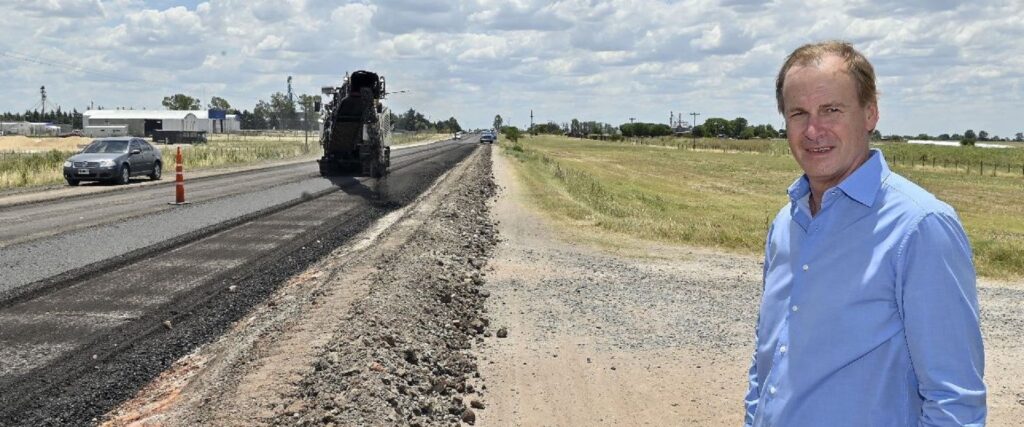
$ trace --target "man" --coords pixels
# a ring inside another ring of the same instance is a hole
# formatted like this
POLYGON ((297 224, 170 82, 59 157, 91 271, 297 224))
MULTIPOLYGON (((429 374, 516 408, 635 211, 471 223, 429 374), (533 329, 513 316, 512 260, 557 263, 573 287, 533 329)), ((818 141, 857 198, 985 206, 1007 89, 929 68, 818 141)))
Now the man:
POLYGON ((789 56, 777 76, 776 92, 779 111, 784 114, 790 151, 805 174, 788 189, 790 203, 779 212, 770 228, 766 244, 763 297, 756 331, 757 343, 749 375, 745 424, 755 426, 863 426, 984 425, 987 411, 983 369, 984 359, 971 250, 964 231, 953 209, 907 179, 890 171, 880 151, 869 149, 869 138, 879 119, 874 71, 867 59, 846 42, 827 42, 802 46, 789 56))

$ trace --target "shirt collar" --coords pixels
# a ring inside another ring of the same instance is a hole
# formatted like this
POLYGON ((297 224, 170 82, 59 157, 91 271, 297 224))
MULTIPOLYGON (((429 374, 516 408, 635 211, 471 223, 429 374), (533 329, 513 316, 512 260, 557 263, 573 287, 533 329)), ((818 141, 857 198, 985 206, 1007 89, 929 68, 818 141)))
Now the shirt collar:
MULTIPOLYGON (((871 207, 883 182, 891 172, 887 165, 882 152, 877 149, 871 149, 868 160, 859 167, 849 176, 842 181, 837 187, 852 199, 865 206, 871 207)), ((792 202, 796 202, 810 192, 810 185, 805 173, 793 183, 787 191, 792 202)))

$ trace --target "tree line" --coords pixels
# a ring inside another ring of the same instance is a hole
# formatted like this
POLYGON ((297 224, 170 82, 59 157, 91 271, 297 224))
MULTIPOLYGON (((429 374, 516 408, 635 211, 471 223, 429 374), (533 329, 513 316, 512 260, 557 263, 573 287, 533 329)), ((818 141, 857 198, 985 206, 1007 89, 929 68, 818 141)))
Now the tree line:
POLYGON ((391 122, 395 130, 416 132, 425 131, 435 131, 441 133, 451 133, 458 132, 463 130, 456 118, 452 117, 446 120, 440 120, 432 123, 426 116, 412 108, 407 111, 398 115, 391 113, 391 122))
POLYGON ((968 129, 962 134, 957 133, 949 134, 944 133, 937 136, 933 136, 923 133, 914 136, 906 135, 889 135, 882 139, 899 141, 912 139, 917 140, 954 141, 958 141, 963 145, 973 145, 979 141, 992 141, 997 142, 1001 141, 1005 142, 1009 141, 1024 142, 1024 132, 1017 132, 1012 139, 1008 137, 1000 137, 997 135, 990 135, 986 130, 981 130, 976 133, 973 129, 968 129))
MULTIPOLYGON (((320 112, 316 111, 318 105, 322 105, 322 96, 316 95, 300 94, 294 102, 290 101, 285 93, 277 92, 270 96, 269 102, 262 99, 258 100, 252 111, 232 109, 228 100, 214 96, 206 107, 210 109, 219 109, 238 116, 242 129, 277 129, 298 130, 309 129, 313 130, 318 129, 320 112)), ((454 116, 446 120, 431 122, 425 115, 411 108, 407 111, 397 115, 392 112, 390 118, 395 130, 406 131, 434 131, 444 133, 453 133, 463 130, 454 116)), ((200 108, 200 100, 183 94, 177 94, 163 98, 162 106, 174 110, 195 110, 200 108)))
POLYGON ((55 109, 44 113, 37 110, 27 110, 23 113, 14 113, 6 112, 0 115, 0 121, 9 122, 28 122, 62 124, 68 124, 75 128, 82 128, 82 114, 75 109, 70 112, 63 111, 59 106, 55 109))

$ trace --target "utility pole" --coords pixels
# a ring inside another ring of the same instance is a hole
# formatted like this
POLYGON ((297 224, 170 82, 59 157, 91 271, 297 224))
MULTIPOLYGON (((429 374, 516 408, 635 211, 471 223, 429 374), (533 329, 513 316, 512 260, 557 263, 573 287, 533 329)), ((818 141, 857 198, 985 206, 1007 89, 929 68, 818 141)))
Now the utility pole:
POLYGON ((528 132, 532 134, 533 133, 534 123, 534 115, 532 109, 530 111, 530 126, 528 132))
POLYGON ((41 116, 45 118, 46 98, 46 93, 45 86, 41 86, 40 90, 41 94, 41 116))
POLYGON ((691 129, 692 144, 694 151, 696 147, 696 144, 695 128, 697 125, 696 123, 697 117, 701 114, 696 112, 691 112, 690 115, 693 116, 693 121, 691 129))
POLYGON ((629 119, 631 124, 633 124, 635 121, 636 120, 635 117, 630 117, 629 119))

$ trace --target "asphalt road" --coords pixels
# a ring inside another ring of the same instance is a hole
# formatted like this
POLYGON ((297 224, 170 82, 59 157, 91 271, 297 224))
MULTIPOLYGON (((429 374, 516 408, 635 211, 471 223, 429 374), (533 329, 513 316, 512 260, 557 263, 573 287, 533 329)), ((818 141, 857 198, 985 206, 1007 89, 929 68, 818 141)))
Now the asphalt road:
POLYGON ((480 146, 473 138, 393 151, 391 174, 381 181, 349 177, 325 179, 318 176, 314 165, 304 164, 206 179, 196 183, 194 203, 181 208, 166 205, 167 186, 150 186, 81 198, 0 209, 0 218, 5 218, 5 242, 16 242, 0 248, 0 425, 90 425, 92 418, 129 397, 178 358, 215 337, 291 276, 331 251, 389 211, 412 201, 438 177, 480 146))
MULTIPOLYGON (((114 259, 151 246, 164 244, 177 238, 199 232, 208 232, 229 221, 240 219, 322 192, 337 190, 338 184, 319 176, 316 162, 309 162, 187 181, 186 194, 191 204, 182 206, 169 205, 174 193, 173 180, 154 186, 122 187, 115 191, 16 206, 0 208, 0 270, 0 298, 18 291, 23 286, 106 260, 114 259)), ((468 143, 451 141, 393 151, 392 170, 397 173, 407 164, 453 145, 468 143)), ((358 178, 363 185, 373 185, 375 181, 365 178, 358 178)))

